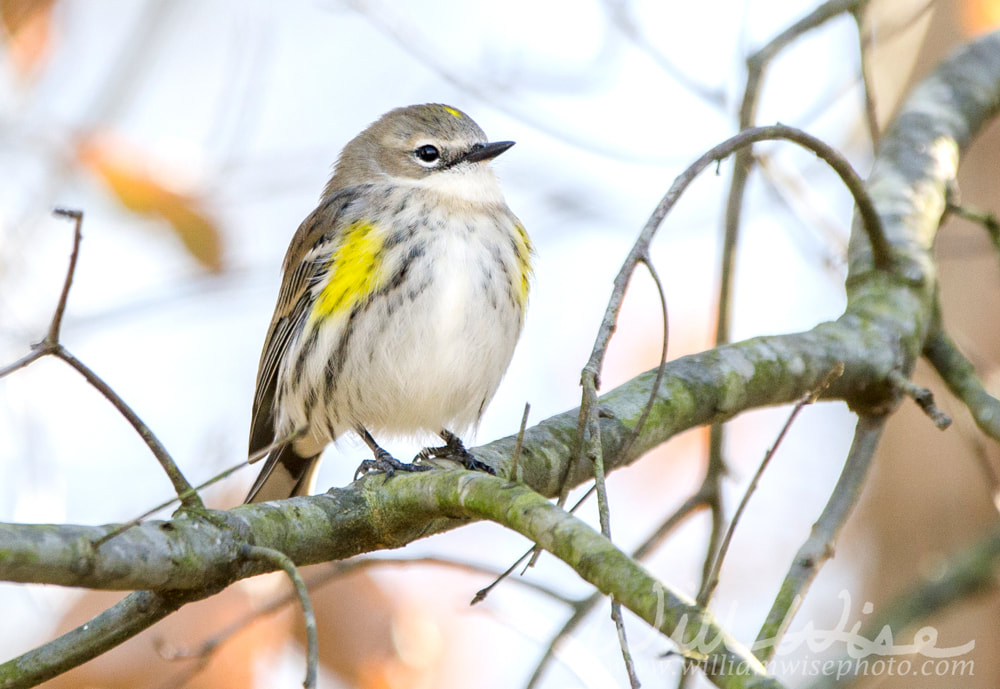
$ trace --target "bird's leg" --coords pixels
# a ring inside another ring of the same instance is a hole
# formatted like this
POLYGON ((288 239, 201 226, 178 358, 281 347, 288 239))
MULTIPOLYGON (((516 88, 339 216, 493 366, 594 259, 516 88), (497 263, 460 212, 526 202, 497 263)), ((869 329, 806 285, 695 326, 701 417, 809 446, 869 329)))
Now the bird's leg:
POLYGON ((378 445, 370 433, 363 426, 358 425, 355 430, 374 454, 374 460, 363 460, 355 472, 355 481, 361 476, 373 471, 382 471, 385 475, 385 481, 393 476, 396 471, 415 472, 429 470, 431 466, 404 463, 396 459, 389 453, 378 445))
POLYGON ((496 475, 495 469, 477 459, 467 450, 459 437, 446 429, 442 429, 439 433, 440 437, 445 441, 445 445, 440 447, 431 447, 425 448, 419 452, 414 460, 425 460, 431 458, 448 458, 458 460, 466 469, 483 471, 492 475, 496 475))

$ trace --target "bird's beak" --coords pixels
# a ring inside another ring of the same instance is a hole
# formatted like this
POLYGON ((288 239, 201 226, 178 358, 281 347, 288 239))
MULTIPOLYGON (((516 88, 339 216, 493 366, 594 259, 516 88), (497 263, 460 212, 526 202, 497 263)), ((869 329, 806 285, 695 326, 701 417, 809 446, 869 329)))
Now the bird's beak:
POLYGON ((452 165, 462 162, 468 162, 472 163, 484 161, 492 159, 504 152, 514 145, 514 141, 501 141, 484 144, 477 144, 467 153, 454 161, 452 165))

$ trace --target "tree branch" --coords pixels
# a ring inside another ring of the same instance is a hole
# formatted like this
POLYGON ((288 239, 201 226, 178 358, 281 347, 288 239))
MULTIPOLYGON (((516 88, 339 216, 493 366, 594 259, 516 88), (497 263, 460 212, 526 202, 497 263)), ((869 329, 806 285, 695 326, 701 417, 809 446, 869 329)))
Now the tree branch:
MULTIPOLYGON (((752 679, 755 687, 779 687, 749 651, 721 629, 708 612, 652 577, 599 533, 525 486, 477 472, 446 470, 398 476, 386 484, 379 477, 361 482, 361 490, 353 491, 379 503, 379 512, 390 520, 408 515, 416 521, 443 516, 453 520, 488 519, 512 528, 561 559, 602 592, 609 594, 656 629, 672 637, 684 654, 699 660, 720 687, 745 687, 752 679)), ((40 661, 62 650, 73 649, 74 664, 94 656, 159 619, 186 602, 209 595, 234 579, 276 569, 273 560, 249 559, 238 535, 247 531, 234 522, 232 529, 217 529, 207 522, 188 523, 189 533, 164 527, 191 519, 157 524, 160 530, 179 535, 185 541, 202 540, 231 556, 216 559, 216 572, 188 591, 133 594, 103 615, 89 639, 85 626, 0 667, 0 684, 9 679, 12 686, 28 686, 25 673, 37 672, 30 681, 40 681, 53 670, 40 661), (127 630, 110 636, 117 624, 127 630), (124 625, 122 613, 127 611, 133 615, 124 625)), ((328 495, 237 507, 228 514, 254 531, 257 548, 273 549, 271 544, 285 546, 279 523, 298 531, 300 518, 314 529, 317 510, 332 517, 346 506, 333 491, 328 495), (282 518, 289 507, 298 513, 293 524, 282 518)), ((146 523, 125 533, 103 547, 119 547, 150 528, 146 523)), ((73 666, 61 655, 57 672, 73 666)), ((173 549, 174 561, 189 558, 173 549)), ((288 554, 292 562, 300 559, 294 549, 288 554)), ((155 548, 163 554, 170 548, 155 548)))
POLYGON ((843 526, 856 504, 878 442, 884 429, 885 417, 874 418, 862 416, 858 419, 854 440, 840 477, 821 515, 815 524, 809 537, 798 551, 759 633, 754 648, 756 655, 765 663, 771 659, 806 592, 825 562, 833 557, 836 540, 843 526))
POLYGON ((129 639, 174 612, 186 603, 206 597, 218 591, 209 590, 204 592, 189 592, 185 594, 158 593, 149 591, 137 591, 86 623, 42 646, 0 665, 0 685, 7 689, 25 689, 35 686, 94 658, 129 639))
POLYGON ((977 375, 973 366, 943 329, 929 339, 925 345, 924 354, 953 394, 966 405, 976 424, 983 433, 994 440, 1000 443, 1000 400, 988 393, 977 375))

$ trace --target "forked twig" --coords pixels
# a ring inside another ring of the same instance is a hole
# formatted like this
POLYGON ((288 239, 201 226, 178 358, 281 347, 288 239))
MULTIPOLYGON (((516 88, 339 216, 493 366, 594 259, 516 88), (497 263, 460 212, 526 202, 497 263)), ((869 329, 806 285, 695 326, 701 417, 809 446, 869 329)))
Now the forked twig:
POLYGON ((140 436, 166 473, 185 508, 203 512, 205 508, 198 494, 193 489, 165 448, 152 431, 110 386, 88 367, 71 354, 60 342, 61 327, 77 265, 82 236, 82 225, 83 215, 82 211, 56 208, 54 214, 74 220, 75 226, 73 247, 67 272, 57 305, 45 338, 34 346, 30 353, 13 363, 0 369, 0 378, 24 367, 44 356, 51 355, 62 360, 76 370, 114 406, 140 436))

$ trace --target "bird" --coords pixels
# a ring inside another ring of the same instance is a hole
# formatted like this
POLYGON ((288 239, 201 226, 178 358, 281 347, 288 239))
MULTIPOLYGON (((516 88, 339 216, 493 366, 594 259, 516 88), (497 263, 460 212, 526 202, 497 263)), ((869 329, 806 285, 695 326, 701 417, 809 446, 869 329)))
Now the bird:
POLYGON ((476 427, 508 368, 524 324, 532 275, 533 246, 525 228, 508 206, 490 162, 515 144, 511 141, 492 142, 469 115, 449 105, 430 103, 397 108, 384 114, 344 146, 318 204, 294 233, 283 262, 283 279, 260 359, 252 408, 249 453, 251 458, 267 458, 245 501, 250 503, 312 494, 321 452, 345 434, 357 434, 374 455, 360 464, 354 478, 370 472, 422 471, 432 468, 426 458, 453 458, 469 469, 494 472, 465 448, 460 434, 476 427), (377 444, 376 437, 424 437, 437 434, 445 445, 423 448, 410 464, 399 461, 377 444))

